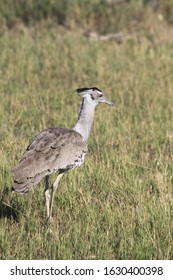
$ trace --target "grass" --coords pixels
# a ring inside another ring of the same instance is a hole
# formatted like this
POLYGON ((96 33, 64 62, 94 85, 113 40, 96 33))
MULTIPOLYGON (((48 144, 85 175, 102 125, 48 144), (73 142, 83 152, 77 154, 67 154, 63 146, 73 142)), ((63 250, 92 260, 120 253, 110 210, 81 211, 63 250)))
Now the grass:
POLYGON ((49 20, 72 29, 76 29, 85 28, 96 31, 100 33, 115 32, 126 30, 130 32, 134 31, 134 27, 139 31, 140 28, 147 28, 149 18, 145 13, 151 11, 156 15, 159 15, 165 19, 171 25, 173 21, 173 9, 172 0, 127 0, 121 1, 117 4, 118 1, 98 0, 77 0, 73 1, 69 0, 36 0, 38 1, 32 0, 27 1, 21 0, 15 1, 9 0, 4 1, 0 1, 0 33, 7 28, 12 28, 21 22, 28 26, 32 26, 40 22, 49 20))
MULTIPOLYGON (((173 51, 170 41, 162 41, 158 44, 147 34, 140 40, 129 40, 119 45, 113 41, 90 41, 76 32, 71 32, 55 25, 47 26, 41 23, 29 28, 21 24, 15 29, 7 30, 1 35, 0 48, 0 112, 1 126, 0 143, 1 147, 0 156, 0 259, 173 259, 173 157, 172 153, 173 141, 172 109, 173 105, 172 93, 173 51), (47 126, 73 127, 78 114, 80 100, 74 92, 75 88, 84 86, 97 86, 103 90, 108 98, 116 104, 116 109, 101 104, 97 109, 94 126, 88 142, 89 151, 84 165, 64 176, 57 191, 53 210, 54 216, 53 234, 49 233, 46 222, 43 193, 44 189, 44 182, 40 183, 32 192, 24 196, 11 193, 12 179, 10 171, 36 133, 47 126)), ((161 28, 165 28, 164 37, 169 31, 163 24, 161 28)))

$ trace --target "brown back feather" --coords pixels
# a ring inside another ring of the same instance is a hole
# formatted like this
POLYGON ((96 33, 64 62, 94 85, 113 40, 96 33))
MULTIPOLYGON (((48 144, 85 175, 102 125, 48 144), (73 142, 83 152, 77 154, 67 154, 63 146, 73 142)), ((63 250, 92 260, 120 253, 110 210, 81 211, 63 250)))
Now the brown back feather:
POLYGON ((39 183, 43 177, 55 171, 68 168, 68 169, 73 168, 74 163, 81 155, 85 155, 87 148, 86 143, 81 135, 75 131, 71 129, 55 128, 48 128, 37 134, 31 143, 27 148, 23 155, 20 159, 19 163, 12 169, 14 180, 13 190, 17 192, 22 193, 27 192, 31 190, 33 186, 39 183))

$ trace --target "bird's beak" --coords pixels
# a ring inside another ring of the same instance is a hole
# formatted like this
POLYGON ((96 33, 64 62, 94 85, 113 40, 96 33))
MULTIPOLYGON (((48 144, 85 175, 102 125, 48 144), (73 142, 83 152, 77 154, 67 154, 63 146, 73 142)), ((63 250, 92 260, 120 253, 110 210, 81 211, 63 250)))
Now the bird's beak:
POLYGON ((107 100, 104 96, 100 98, 99 101, 101 103, 105 103, 111 106, 115 106, 114 105, 111 101, 107 100))

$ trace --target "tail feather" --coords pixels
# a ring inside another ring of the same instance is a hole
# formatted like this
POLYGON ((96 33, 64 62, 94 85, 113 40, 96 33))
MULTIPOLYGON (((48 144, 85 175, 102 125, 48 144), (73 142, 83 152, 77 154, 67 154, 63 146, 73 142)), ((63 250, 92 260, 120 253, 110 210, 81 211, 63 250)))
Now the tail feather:
POLYGON ((15 172, 14 177, 14 183, 12 189, 13 192, 15 192, 23 194, 28 192, 32 190, 32 188, 40 182, 43 177, 47 175, 47 171, 43 171, 42 173, 37 174, 33 177, 29 178, 22 176, 22 180, 21 182, 21 177, 16 174, 15 172))

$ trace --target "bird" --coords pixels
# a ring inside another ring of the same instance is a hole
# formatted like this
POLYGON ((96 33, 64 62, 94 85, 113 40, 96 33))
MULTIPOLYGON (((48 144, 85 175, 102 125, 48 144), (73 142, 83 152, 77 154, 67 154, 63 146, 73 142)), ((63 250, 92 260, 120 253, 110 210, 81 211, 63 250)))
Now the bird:
POLYGON ((82 98, 81 106, 76 124, 73 128, 60 128, 56 127, 46 128, 37 134, 28 146, 19 160, 18 164, 12 168, 13 180, 14 180, 12 190, 14 192, 22 194, 26 194, 30 191, 45 177, 45 187, 44 191, 47 220, 51 222, 53 220, 52 213, 54 196, 59 184, 60 179, 66 172, 83 164, 87 150, 87 141, 92 127, 94 116, 95 108, 98 104, 105 103, 112 106, 114 105, 111 101, 107 100, 102 91, 96 87, 83 87, 76 90, 77 94, 82 98), (54 172, 58 174, 50 189, 49 186, 49 175, 54 172))

